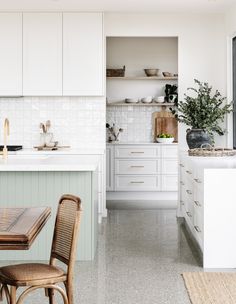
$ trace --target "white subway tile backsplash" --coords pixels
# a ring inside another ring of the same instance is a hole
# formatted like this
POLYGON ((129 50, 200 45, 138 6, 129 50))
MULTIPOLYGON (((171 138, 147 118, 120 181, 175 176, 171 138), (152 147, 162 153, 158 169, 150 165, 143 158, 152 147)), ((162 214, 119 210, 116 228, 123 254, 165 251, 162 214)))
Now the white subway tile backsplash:
POLYGON ((106 121, 110 124, 115 123, 116 126, 124 129, 123 133, 120 134, 119 140, 122 142, 153 142, 152 129, 152 113, 155 112, 160 111, 160 106, 154 106, 150 107, 146 106, 113 106, 111 107, 107 107, 106 116, 107 114, 106 121))
POLYGON ((3 144, 3 123, 6 116, 10 121, 10 136, 8 140, 8 144, 21 144, 26 148, 31 148, 39 144, 40 132, 39 123, 47 120, 51 120, 54 139, 58 141, 60 145, 69 145, 73 148, 105 148, 105 98, 101 97, 25 97, 21 98, 0 98, 0 143, 3 144))

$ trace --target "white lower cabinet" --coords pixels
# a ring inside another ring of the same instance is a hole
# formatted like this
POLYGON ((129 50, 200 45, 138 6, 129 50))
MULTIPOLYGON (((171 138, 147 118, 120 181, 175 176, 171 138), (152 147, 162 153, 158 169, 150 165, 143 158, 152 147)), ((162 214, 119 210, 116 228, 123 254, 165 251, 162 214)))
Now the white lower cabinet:
POLYGON ((185 218, 185 222, 192 238, 197 242, 202 252, 204 268, 236 268, 236 247, 235 242, 236 220, 235 222, 236 207, 235 200, 236 194, 235 179, 236 181, 235 157, 222 158, 210 157, 190 157, 185 153, 181 153, 180 158, 180 174, 179 185, 180 189, 179 212, 185 218))
POLYGON ((178 183, 178 179, 176 175, 170 175, 164 174, 162 175, 161 176, 161 182, 162 188, 161 186, 162 191, 177 191, 178 183))
POLYGON ((115 178, 115 190, 118 191, 160 191, 161 189, 161 180, 159 176, 148 176, 142 175, 138 176, 136 175, 132 176, 126 175, 116 175, 115 178))
POLYGON ((150 144, 143 145, 135 144, 132 145, 128 144, 107 144, 107 157, 106 162, 107 166, 106 170, 107 178, 107 191, 137 192, 141 191, 148 192, 176 192, 178 188, 178 163, 177 159, 178 153, 178 146, 175 144, 168 145, 150 144))

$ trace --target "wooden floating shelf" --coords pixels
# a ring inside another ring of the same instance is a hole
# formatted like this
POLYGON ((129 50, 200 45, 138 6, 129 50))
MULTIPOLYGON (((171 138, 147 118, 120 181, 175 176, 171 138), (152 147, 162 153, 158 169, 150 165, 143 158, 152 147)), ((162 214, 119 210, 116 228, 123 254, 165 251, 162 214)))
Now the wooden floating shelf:
POLYGON ((112 103, 108 103, 105 105, 110 106, 158 106, 156 107, 161 106, 172 106, 175 104, 173 103, 153 103, 155 102, 149 103, 144 103, 140 102, 134 103, 116 102, 112 103))
POLYGON ((126 77, 107 77, 107 79, 111 79, 112 81, 112 79, 125 80, 178 80, 178 77, 151 77, 143 76, 145 77, 136 77, 128 76, 126 77))

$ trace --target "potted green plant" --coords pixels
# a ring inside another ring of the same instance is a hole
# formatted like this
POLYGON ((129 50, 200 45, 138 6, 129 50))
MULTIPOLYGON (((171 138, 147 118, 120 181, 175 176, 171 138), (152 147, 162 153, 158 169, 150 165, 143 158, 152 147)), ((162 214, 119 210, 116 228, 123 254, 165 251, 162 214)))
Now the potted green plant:
POLYGON ((173 108, 169 108, 179 122, 184 123, 192 128, 187 130, 186 140, 190 149, 197 148, 201 147, 202 144, 214 144, 214 132, 222 136, 225 132, 220 125, 224 120, 226 115, 232 111, 232 104, 225 104, 226 98, 221 96, 220 92, 217 90, 212 94, 212 86, 205 82, 201 82, 195 79, 194 80, 195 84, 197 84, 199 88, 188 88, 188 91, 192 91, 196 96, 190 96, 185 93, 185 100, 178 102, 176 101, 173 108))

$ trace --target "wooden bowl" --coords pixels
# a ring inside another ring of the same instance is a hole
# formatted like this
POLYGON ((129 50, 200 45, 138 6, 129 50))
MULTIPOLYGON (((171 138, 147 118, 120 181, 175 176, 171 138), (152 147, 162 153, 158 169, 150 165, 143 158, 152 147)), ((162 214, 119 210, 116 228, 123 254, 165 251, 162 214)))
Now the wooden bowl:
POLYGON ((146 76, 151 77, 158 76, 159 69, 144 69, 144 73, 145 71, 146 76))

